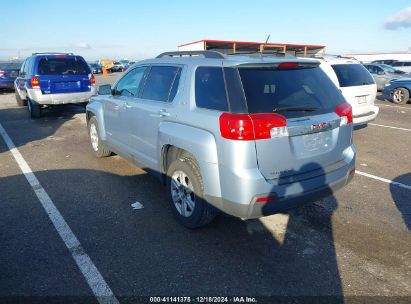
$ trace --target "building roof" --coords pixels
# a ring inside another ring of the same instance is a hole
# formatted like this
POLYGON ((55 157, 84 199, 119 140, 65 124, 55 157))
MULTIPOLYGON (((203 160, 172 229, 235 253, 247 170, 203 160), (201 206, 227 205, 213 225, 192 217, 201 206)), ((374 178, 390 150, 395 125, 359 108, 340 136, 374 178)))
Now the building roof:
POLYGON ((220 40, 209 40, 206 39, 179 45, 179 49, 185 49, 183 48, 194 44, 203 43, 203 50, 227 50, 225 51, 233 50, 233 53, 237 52, 246 51, 275 50, 286 52, 292 52, 308 54, 313 54, 317 53, 325 48, 325 45, 298 44, 280 43, 276 43, 268 42, 270 43, 260 42, 252 42, 220 40))

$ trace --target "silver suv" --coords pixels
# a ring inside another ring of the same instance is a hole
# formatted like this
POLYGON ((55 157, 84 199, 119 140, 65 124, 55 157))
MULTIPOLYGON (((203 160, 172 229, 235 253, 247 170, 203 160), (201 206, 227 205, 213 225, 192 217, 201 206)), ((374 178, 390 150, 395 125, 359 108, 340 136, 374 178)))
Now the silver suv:
POLYGON ((352 142, 352 110, 334 84, 319 67, 319 61, 301 59, 257 58, 224 55, 211 51, 192 52, 170 52, 161 54, 156 58, 135 63, 113 86, 100 86, 98 96, 93 96, 87 107, 88 129, 92 148, 97 157, 109 156, 112 151, 122 156, 134 164, 156 174, 166 186, 171 207, 178 220, 187 227, 192 228, 203 226, 211 222, 219 210, 244 219, 255 218, 284 211, 321 198, 346 185, 353 178, 356 150, 352 142))

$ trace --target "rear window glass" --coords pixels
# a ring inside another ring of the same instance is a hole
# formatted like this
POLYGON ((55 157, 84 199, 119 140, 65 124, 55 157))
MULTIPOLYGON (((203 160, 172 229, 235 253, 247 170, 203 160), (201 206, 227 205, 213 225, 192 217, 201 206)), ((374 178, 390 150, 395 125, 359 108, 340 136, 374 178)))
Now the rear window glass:
POLYGON ((335 110, 335 106, 345 101, 342 94, 328 77, 319 67, 311 68, 283 70, 260 68, 238 68, 243 86, 249 113, 280 113, 289 118, 327 113, 335 110))
POLYGON ((196 71, 195 80, 195 95, 197 108, 198 107, 215 110, 224 111, 228 111, 228 105, 222 68, 218 67, 198 67, 196 71))
POLYGON ((38 75, 68 75, 89 74, 90 72, 89 68, 86 62, 81 59, 77 58, 77 60, 74 58, 41 58, 39 62, 37 71, 38 75))
POLYGON ((368 71, 360 64, 336 64, 332 66, 336 74, 339 81, 340 87, 344 87, 357 86, 365 85, 374 84, 374 80, 368 71))
POLYGON ((142 99, 147 99, 159 101, 172 101, 171 95, 176 93, 176 91, 172 92, 172 88, 173 84, 178 85, 179 71, 180 70, 178 67, 168 66, 153 66, 150 70, 149 74, 146 81, 142 95, 142 99))

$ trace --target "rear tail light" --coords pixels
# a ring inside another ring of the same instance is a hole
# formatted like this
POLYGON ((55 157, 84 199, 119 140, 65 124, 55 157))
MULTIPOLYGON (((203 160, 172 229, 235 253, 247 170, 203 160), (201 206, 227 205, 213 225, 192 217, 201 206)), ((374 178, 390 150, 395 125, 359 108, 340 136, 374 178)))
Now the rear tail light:
POLYGON ((220 117, 220 133, 223 138, 237 140, 249 140, 268 139, 274 137, 288 136, 286 125, 286 118, 278 114, 245 114, 223 113, 220 117))
POLYGON ((5 73, 7 72, 1 71, 0 72, 0 76, 7 74, 5 73))
POLYGON ((340 126, 342 126, 353 122, 352 112, 352 108, 350 104, 346 102, 336 106, 335 110, 336 114, 340 116, 341 118, 340 126))
POLYGON ((32 76, 31 83, 32 88, 39 88, 39 81, 37 77, 35 75, 33 78, 32 76))
POLYGON ((95 85, 96 83, 95 77, 94 74, 91 74, 91 78, 90 79, 91 85, 95 85))
POLYGON ((270 196, 257 198, 256 202, 265 202, 277 200, 279 198, 275 195, 272 195, 270 196))

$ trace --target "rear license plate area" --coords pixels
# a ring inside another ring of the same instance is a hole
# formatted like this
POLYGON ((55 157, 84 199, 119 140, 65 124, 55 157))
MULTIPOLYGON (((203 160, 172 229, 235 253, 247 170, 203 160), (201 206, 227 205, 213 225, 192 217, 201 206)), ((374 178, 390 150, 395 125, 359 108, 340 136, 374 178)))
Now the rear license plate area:
POLYGON ((79 81, 75 82, 59 82, 55 83, 55 89, 58 90, 66 90, 75 89, 79 88, 79 81))
POLYGON ((366 96, 358 96, 356 97, 357 99, 358 104, 366 104, 368 101, 368 95, 364 95, 366 96))

